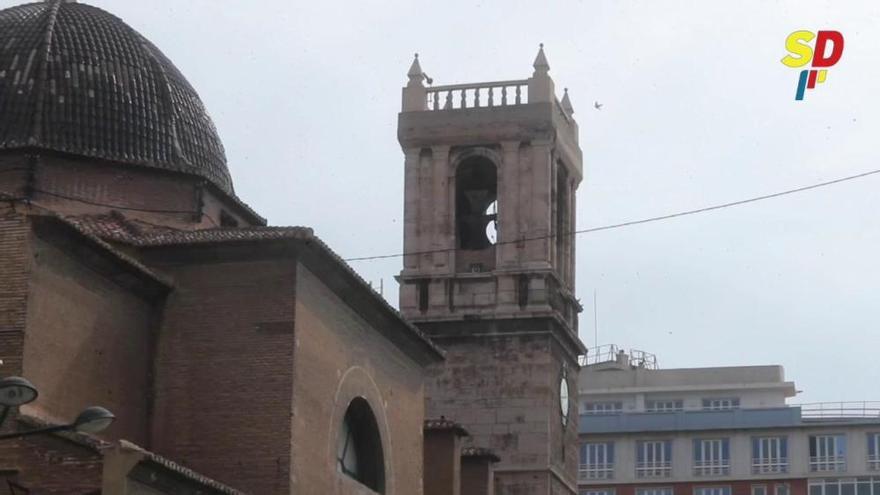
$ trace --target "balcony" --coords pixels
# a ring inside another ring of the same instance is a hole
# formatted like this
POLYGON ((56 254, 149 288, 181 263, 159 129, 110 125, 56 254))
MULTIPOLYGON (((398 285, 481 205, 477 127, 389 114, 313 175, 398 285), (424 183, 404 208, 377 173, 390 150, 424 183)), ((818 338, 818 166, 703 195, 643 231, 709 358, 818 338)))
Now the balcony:
POLYGON ((668 462, 659 462, 637 463, 636 468, 636 478, 665 478, 671 476, 672 469, 671 462, 667 461, 668 462))
POLYGON ((756 458, 752 460, 752 474, 780 474, 787 473, 789 467, 787 458, 764 459, 756 458))
POLYGON ((841 472, 846 471, 846 461, 844 456, 819 456, 817 457, 810 457, 809 467, 811 472, 841 472))
POLYGON ((729 460, 719 460, 715 461, 694 461, 693 472, 695 476, 724 476, 730 474, 730 465, 729 460))
POLYGON ((612 479, 614 474, 614 463, 608 463, 606 464, 583 464, 579 465, 578 477, 579 481, 602 480, 612 479))
POLYGON ((872 471, 880 471, 880 455, 875 454, 868 456, 868 469, 872 471))

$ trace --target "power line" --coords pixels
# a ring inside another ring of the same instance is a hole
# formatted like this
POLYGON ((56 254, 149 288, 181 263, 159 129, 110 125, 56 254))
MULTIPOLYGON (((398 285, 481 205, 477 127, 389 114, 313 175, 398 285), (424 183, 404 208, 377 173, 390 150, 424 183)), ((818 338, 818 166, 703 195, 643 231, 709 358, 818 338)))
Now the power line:
MULTIPOLYGON (((880 174, 880 168, 871 171, 788 190, 731 202, 691 210, 608 225, 572 231, 563 235, 573 235, 590 233, 621 228, 660 221, 732 207, 802 192, 862 178, 873 175, 880 174)), ((437 253, 451 252, 457 250, 454 248, 440 249, 372 256, 349 258, 344 260, 348 262, 377 260, 437 253)), ((542 240, 554 237, 556 235, 544 235, 527 238, 523 238, 496 243, 495 245, 500 245, 520 243, 528 241, 542 240)))

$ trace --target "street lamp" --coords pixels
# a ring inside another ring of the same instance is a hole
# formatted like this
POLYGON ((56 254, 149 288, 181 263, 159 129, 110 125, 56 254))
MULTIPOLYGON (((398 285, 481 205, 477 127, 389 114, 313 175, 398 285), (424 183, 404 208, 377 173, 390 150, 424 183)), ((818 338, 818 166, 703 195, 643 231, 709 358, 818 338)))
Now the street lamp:
POLYGON ((84 433, 98 433, 105 429, 115 420, 115 416, 108 410, 102 407, 97 406, 93 406, 82 411, 77 417, 72 425, 72 429, 84 433))
POLYGON ((21 377, 8 377, 0 379, 0 405, 7 407, 20 406, 34 401, 38 395, 37 389, 27 380, 21 377))
MULTIPOLYGON (((0 434, 0 440, 24 437, 33 435, 63 431, 75 431, 85 433, 97 433, 104 430, 114 421, 115 417, 110 411, 102 407, 94 406, 87 408, 80 413, 72 423, 64 425, 51 426, 28 431, 0 434)), ((21 377, 9 377, 0 379, 0 418, 1 427, 11 408, 27 404, 36 400, 38 393, 37 389, 27 380, 21 377)))
POLYGON ((11 407, 17 407, 34 401, 38 395, 37 389, 27 380, 21 377, 9 377, 0 379, 0 406, 2 406, 2 411, 0 411, 0 428, 6 418, 11 407))
POLYGON ((51 426, 22 432, 14 432, 0 435, 0 440, 3 440, 64 431, 74 431, 84 433, 98 433, 108 427, 116 417, 108 410, 101 407, 93 406, 82 411, 71 424, 51 426))

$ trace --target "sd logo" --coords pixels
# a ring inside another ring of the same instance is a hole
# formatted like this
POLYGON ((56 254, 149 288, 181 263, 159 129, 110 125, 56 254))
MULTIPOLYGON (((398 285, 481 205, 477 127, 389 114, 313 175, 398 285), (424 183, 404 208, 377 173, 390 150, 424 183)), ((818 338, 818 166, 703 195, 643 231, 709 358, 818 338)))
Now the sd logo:
POLYGON ((800 68, 812 62, 812 69, 800 71, 795 100, 803 100, 805 89, 813 89, 817 83, 822 83, 826 80, 827 72, 826 68, 831 67, 838 63, 842 55, 844 47, 844 37, 839 31, 820 31, 816 34, 806 30, 792 32, 787 38, 785 44, 786 49, 789 53, 781 61, 784 65, 794 68, 800 68), (815 38, 815 50, 808 44, 815 38), (828 49, 829 41, 831 45, 830 54, 828 49))

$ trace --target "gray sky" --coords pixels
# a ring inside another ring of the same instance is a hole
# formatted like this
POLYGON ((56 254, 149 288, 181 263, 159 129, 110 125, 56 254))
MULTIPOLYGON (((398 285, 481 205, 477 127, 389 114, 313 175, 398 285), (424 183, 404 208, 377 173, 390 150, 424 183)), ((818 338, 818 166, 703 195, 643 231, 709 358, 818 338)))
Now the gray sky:
MULTIPOLYGON (((340 2, 183 0, 90 0, 127 21, 161 48, 198 89, 224 140, 238 195, 277 225, 309 225, 343 257, 400 252, 402 246, 403 158, 395 137, 401 90, 413 52, 419 51, 423 69, 439 84, 527 78, 539 42, 543 42, 558 90, 568 86, 580 127, 587 175, 578 192, 580 229, 732 201, 879 168, 880 104, 876 94, 880 72, 880 2, 750 1, 413 2, 340 2), (798 71, 781 65, 786 35, 796 30, 840 30, 847 40, 843 59, 802 103, 793 101, 798 71), (596 99, 605 105, 600 112, 590 107, 596 99)), ((878 400, 878 313, 880 176, 864 180, 697 216, 578 237, 577 291, 585 306, 580 332, 587 345, 593 345, 592 293, 598 291, 600 341, 656 352, 663 368, 781 363, 804 392, 796 401, 878 400)), ((396 303, 399 259, 354 264, 367 279, 385 282, 385 296, 396 303)), ((0 0, 2 8, 19 2, 0 0)))

